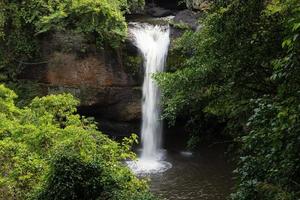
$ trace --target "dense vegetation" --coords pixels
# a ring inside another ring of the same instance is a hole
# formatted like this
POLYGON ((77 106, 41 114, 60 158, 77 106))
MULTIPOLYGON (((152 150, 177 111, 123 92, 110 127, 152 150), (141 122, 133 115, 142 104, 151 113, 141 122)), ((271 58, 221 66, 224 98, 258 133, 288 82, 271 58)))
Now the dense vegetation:
MULTIPOLYGON (((238 156, 236 173, 237 179, 237 187, 231 198, 235 200, 295 200, 300 198, 300 47, 300 0, 214 0, 201 20, 201 27, 197 32, 188 31, 173 44, 171 72, 158 74, 154 77, 162 89, 164 111, 163 116, 172 126, 179 117, 189 120, 187 124, 191 131, 190 147, 194 146, 202 139, 214 133, 213 127, 224 127, 223 134, 231 137, 238 156)), ((131 159, 135 157, 130 151, 130 147, 136 140, 135 136, 126 139, 120 144, 111 140, 97 129, 95 123, 90 119, 79 116, 76 112, 78 101, 68 94, 54 95, 34 99, 26 106, 18 108, 17 95, 11 90, 0 84, 0 199, 44 199, 101 199, 124 200, 149 200, 154 198, 149 192, 145 181, 137 179, 122 163, 125 159, 131 159)), ((0 0, 0 82, 14 81, 25 63, 38 63, 43 62, 40 56, 40 41, 54 32, 80 33, 90 42, 101 48, 116 48, 126 37, 127 26, 124 14, 143 9, 144 0, 63 0, 59 1, 33 0, 0 0)), ((141 61, 127 58, 134 65, 141 61)))
POLYGON ((57 200, 66 199, 70 200, 95 199, 130 200, 142 200, 153 199, 148 191, 146 182, 138 179, 121 163, 128 158, 134 158, 134 154, 130 150, 132 143, 136 141, 136 137, 125 138, 122 144, 113 141, 99 131, 98 131, 94 122, 75 113, 78 101, 68 94, 54 95, 34 99, 27 107, 19 108, 15 106, 14 101, 17 94, 0 84, 0 199, 26 200, 25 199, 57 200))
POLYGON ((21 0, 15 0, 13 1, 5 0, 0 1, 0 48, 0 81, 13 80, 21 69, 22 64, 29 62, 42 62, 39 58, 39 39, 52 31, 64 31, 66 30, 84 34, 91 42, 96 43, 99 48, 105 46, 117 47, 125 38, 127 31, 127 23, 126 25, 124 14, 132 11, 136 11, 143 8, 144 4, 144 0, 74 0, 53 1, 37 0, 31 0, 27 1, 21 0))
POLYGON ((176 43, 173 50, 177 54, 180 61, 175 71, 156 75, 157 80, 163 90, 164 106, 164 116, 173 124, 179 116, 187 118, 194 132, 192 137, 194 141, 200 134, 205 135, 206 122, 213 120, 215 124, 226 124, 225 133, 230 133, 239 154, 238 166, 236 170, 238 181, 237 191, 232 195, 232 199, 239 200, 268 199, 285 200, 300 199, 300 193, 300 77, 300 0, 247 1, 239 0, 230 1, 216 1, 201 23, 201 29, 196 32, 186 32, 176 43))
MULTIPOLYGON (((111 140, 97 129, 96 123, 92 120, 81 116, 76 113, 76 108, 80 102, 69 94, 53 95, 34 99, 30 102, 23 98, 19 99, 15 93, 0 83, 0 199, 24 200, 28 199, 53 200, 57 199, 80 200, 84 199, 139 200, 153 199, 145 180, 140 180, 122 163, 127 159, 135 159, 135 155, 130 151, 131 145, 137 141, 135 134, 130 138, 125 138, 121 144, 111 140)), ((115 48, 125 39, 127 30, 124 14, 144 8, 144 0, 70 0, 56 1, 34 0, 25 1, 21 0, 8 1, 4 0, 0 2, 0 81, 21 90, 25 87, 30 88, 31 94, 35 93, 35 83, 18 83, 17 76, 25 63, 42 63, 43 61, 39 54, 41 39, 50 35, 54 32, 64 32, 80 34, 99 48, 115 48)))

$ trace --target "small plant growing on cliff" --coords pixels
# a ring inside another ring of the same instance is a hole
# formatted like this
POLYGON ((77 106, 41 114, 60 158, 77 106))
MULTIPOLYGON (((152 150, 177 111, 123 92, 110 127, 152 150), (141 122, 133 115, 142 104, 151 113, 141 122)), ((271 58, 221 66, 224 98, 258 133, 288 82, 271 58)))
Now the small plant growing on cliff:
POLYGON ((143 61, 141 56, 126 56, 124 59, 125 66, 125 70, 128 74, 129 73, 134 76, 137 76, 141 70, 141 66, 143 61))

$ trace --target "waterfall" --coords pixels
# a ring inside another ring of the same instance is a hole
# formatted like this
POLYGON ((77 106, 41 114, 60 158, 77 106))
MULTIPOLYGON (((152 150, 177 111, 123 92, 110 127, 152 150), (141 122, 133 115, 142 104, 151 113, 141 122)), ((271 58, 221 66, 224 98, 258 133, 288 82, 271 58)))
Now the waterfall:
POLYGON ((149 159, 154 159, 158 154, 159 149, 161 148, 162 128, 160 117, 160 93, 158 88, 156 84, 153 80, 151 76, 155 73, 164 71, 164 66, 168 50, 169 42, 169 29, 166 27, 146 25, 130 29, 133 36, 134 42, 135 44, 142 54, 144 58, 144 79, 143 88, 142 111, 142 129, 141 133, 143 150, 142 148, 142 158, 149 159))
POLYGON ((161 140, 162 142, 162 123, 160 119, 161 110, 160 103, 160 90, 151 76, 155 73, 164 71, 164 67, 168 51, 170 41, 169 34, 169 26, 162 26, 137 23, 134 23, 132 28, 129 29, 134 44, 139 50, 143 56, 144 60, 144 80, 143 87, 142 110, 142 127, 141 131, 142 149, 142 153, 139 161, 129 165, 134 171, 150 173, 165 170, 171 167, 169 163, 162 161, 161 140))

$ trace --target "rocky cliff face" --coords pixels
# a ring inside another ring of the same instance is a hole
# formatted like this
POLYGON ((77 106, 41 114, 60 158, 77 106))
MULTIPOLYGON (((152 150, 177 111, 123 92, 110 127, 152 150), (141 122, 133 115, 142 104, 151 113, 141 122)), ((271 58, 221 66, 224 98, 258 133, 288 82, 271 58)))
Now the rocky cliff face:
POLYGON ((26 66, 21 76, 22 79, 33 80, 38 81, 42 86, 47 94, 53 93, 70 92, 81 100, 81 106, 79 109, 87 114, 114 120, 123 121, 130 121, 139 120, 141 115, 141 106, 140 102, 141 96, 141 92, 138 81, 134 79, 131 73, 126 73, 125 67, 122 61, 122 52, 119 50, 96 50, 93 44, 89 44, 79 35, 67 33, 55 33, 42 41, 42 57, 47 60, 46 64, 39 66, 26 66))
MULTIPOLYGON (((125 42, 123 47, 117 50, 113 50, 108 48, 101 49, 97 49, 95 44, 91 38, 87 39, 83 36, 76 33, 66 31, 53 33, 45 38, 41 40, 41 56, 46 62, 41 65, 27 65, 20 77, 21 79, 37 81, 42 88, 44 94, 68 92, 79 98, 81 102, 79 109, 83 114, 120 122, 130 122, 139 121, 141 117, 141 88, 143 76, 142 59, 138 54, 136 48, 129 42, 125 42)), ((196 30, 198 26, 197 20, 200 15, 194 11, 188 10, 178 10, 171 26, 171 37, 175 38, 181 35, 185 29, 180 28, 182 24, 192 30, 196 30)), ((172 54, 172 49, 171 47, 168 62, 171 68, 178 56, 172 54)))

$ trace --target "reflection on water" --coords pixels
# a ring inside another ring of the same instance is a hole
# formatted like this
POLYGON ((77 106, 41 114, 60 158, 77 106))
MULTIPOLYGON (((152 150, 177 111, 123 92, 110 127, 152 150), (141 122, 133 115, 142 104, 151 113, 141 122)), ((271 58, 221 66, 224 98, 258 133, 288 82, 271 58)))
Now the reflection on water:
POLYGON ((228 163, 224 155, 225 147, 217 146, 212 147, 206 147, 196 153, 192 154, 188 152, 183 152, 168 150, 166 161, 172 163, 173 167, 164 173, 158 174, 150 175, 151 181, 151 189, 153 193, 159 196, 163 199, 174 200, 224 200, 230 195, 233 184, 232 175, 232 168, 228 163))

